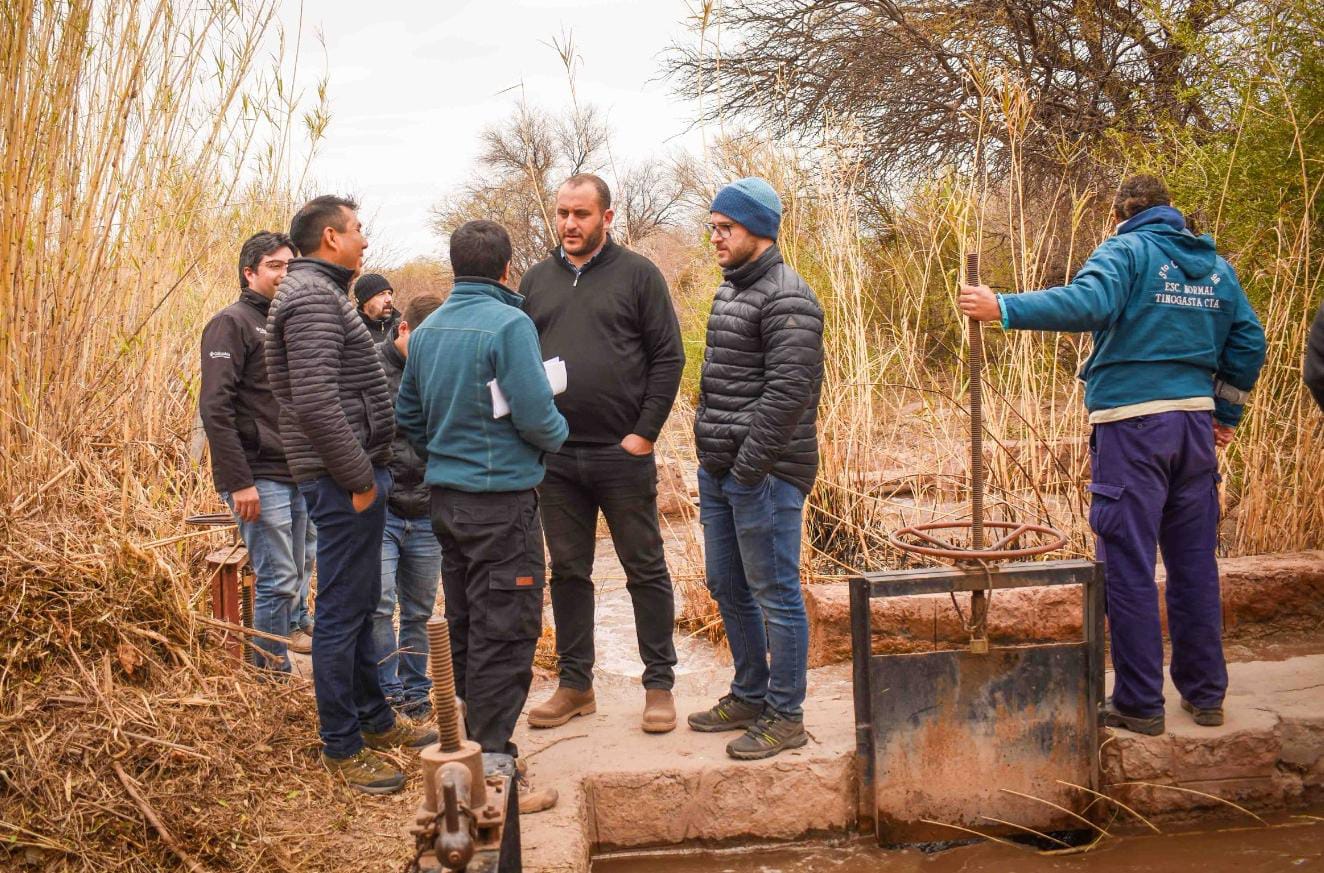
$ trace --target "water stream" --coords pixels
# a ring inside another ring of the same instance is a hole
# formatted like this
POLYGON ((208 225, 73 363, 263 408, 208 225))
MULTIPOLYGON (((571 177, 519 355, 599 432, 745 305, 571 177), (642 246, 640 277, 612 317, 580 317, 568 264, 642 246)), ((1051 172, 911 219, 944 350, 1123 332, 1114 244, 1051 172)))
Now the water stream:
POLYGON ((883 850, 862 840, 769 849, 749 849, 699 853, 618 856, 595 860, 591 873, 1060 873, 1289 873, 1324 870, 1324 817, 1315 816, 1279 816, 1266 827, 1212 829, 1125 836, 1105 841, 1087 852, 1062 855, 1042 854, 1031 849, 986 842, 930 853, 913 850, 883 850))

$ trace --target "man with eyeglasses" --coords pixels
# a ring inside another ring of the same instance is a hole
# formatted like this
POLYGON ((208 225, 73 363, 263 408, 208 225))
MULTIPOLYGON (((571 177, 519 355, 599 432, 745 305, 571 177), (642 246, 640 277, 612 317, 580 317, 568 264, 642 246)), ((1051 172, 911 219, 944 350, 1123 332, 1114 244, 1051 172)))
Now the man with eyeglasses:
MULTIPOLYGON (((239 262, 240 298, 213 317, 202 333, 200 413, 210 446, 214 484, 234 515, 255 573, 254 622, 256 630, 291 638, 290 649, 307 653, 311 648, 311 622, 305 605, 315 552, 315 531, 287 463, 278 425, 279 407, 270 387, 265 359, 266 322, 270 303, 295 251, 287 235, 264 231, 252 236, 242 245, 239 262)), ((290 667, 285 644, 259 638, 253 642, 268 669, 289 673, 290 667)))
POLYGON ((741 760, 765 758, 807 744, 802 708, 806 692, 808 627, 799 574, 803 503, 813 486, 819 465, 816 420, 823 370, 823 313, 814 292, 783 259, 776 244, 782 211, 780 198, 765 180, 750 177, 723 187, 711 204, 710 236, 725 280, 717 290, 710 315, 695 424, 701 521, 704 533, 707 585, 719 609, 733 656, 734 678, 729 692, 707 711, 691 714, 687 720, 693 731, 745 731, 725 747, 729 756, 741 760))

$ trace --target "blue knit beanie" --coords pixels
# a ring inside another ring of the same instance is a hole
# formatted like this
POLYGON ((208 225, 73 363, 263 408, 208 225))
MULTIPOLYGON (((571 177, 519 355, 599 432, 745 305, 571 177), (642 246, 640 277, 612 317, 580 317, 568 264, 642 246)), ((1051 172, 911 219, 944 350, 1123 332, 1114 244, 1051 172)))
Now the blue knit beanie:
POLYGON ((765 180, 755 177, 746 177, 730 184, 720 190, 712 202, 710 211, 723 214, 742 225, 755 236, 776 240, 778 236, 782 212, 781 200, 773 188, 765 180))

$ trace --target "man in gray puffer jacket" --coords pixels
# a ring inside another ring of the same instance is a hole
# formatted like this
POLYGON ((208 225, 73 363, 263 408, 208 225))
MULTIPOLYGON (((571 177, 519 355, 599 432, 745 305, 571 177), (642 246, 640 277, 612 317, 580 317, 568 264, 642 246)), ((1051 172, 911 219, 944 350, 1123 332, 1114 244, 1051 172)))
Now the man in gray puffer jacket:
POLYGON ((280 435, 292 473, 318 531, 316 618, 312 650, 314 686, 325 765, 359 791, 376 794, 399 791, 406 777, 386 760, 368 750, 404 746, 421 748, 437 736, 396 718, 379 685, 372 619, 381 591, 381 548, 385 520, 394 419, 388 387, 371 338, 348 296, 349 277, 360 267, 367 244, 353 201, 325 195, 309 202, 293 217, 289 237, 305 256, 292 261, 268 312, 266 351, 268 376, 280 407, 280 435))
POLYGON ((709 230, 726 281, 717 290, 709 320, 695 431, 699 465, 700 515, 704 531, 707 584, 719 608, 732 649, 735 673, 730 692, 709 710, 689 716, 689 726, 698 731, 746 730, 726 747, 729 756, 739 759, 763 758, 806 744, 802 710, 806 689, 808 625, 799 579, 800 545, 804 502, 813 485, 818 467, 816 420, 823 369, 823 314, 815 294, 783 260, 775 243, 780 227, 781 201, 764 180, 746 177, 722 189, 712 203, 709 230))

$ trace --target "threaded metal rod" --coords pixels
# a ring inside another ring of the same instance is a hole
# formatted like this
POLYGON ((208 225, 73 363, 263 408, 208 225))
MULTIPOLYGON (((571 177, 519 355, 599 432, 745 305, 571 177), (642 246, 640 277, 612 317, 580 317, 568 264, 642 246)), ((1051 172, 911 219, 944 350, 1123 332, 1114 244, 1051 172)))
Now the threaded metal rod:
POLYGON ((434 616, 427 621, 426 628, 429 645, 429 659, 432 681, 433 709, 436 716, 440 747, 443 752, 458 752, 461 748, 461 740, 456 703, 456 694, 448 624, 445 618, 434 616))
MULTIPOLYGON (((984 506, 985 472, 982 448, 983 415, 982 406, 982 374, 984 363, 981 323, 973 318, 968 318, 969 343, 967 361, 969 376, 970 445, 971 453, 971 548, 977 550, 984 549, 984 506)), ((971 252, 966 255, 966 285, 980 285, 979 253, 971 252)))

